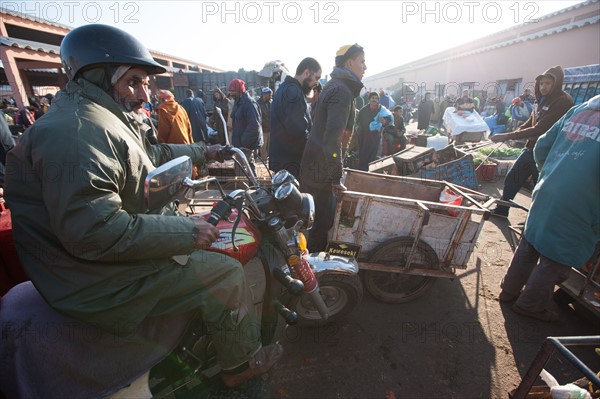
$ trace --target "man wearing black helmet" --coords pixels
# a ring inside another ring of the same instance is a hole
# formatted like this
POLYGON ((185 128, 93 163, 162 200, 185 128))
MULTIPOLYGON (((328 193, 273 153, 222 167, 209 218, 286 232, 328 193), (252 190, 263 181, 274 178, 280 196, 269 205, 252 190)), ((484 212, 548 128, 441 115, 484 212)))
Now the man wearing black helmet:
MULTIPOLYGON (((90 323, 116 335, 129 337, 132 348, 138 344, 139 325, 147 319, 180 315, 186 322, 199 313, 211 333, 226 385, 233 386, 266 372, 281 355, 281 347, 273 345, 263 348, 253 326, 255 320, 241 264, 231 258, 202 250, 218 238, 220 232, 201 218, 185 218, 164 214, 146 214, 143 197, 145 176, 157 166, 182 155, 188 155, 196 166, 218 158, 218 146, 150 144, 143 134, 146 130, 139 112, 148 98, 149 75, 165 72, 140 42, 125 32, 110 26, 88 25, 73 30, 61 42, 61 57, 69 82, 54 100, 49 112, 23 135, 17 147, 9 154, 6 197, 11 204, 15 242, 22 262, 33 283, 50 305, 63 314, 90 323), (172 259, 176 255, 190 255, 188 262, 182 265, 172 259)), ((155 355, 154 360, 140 359, 130 371, 132 380, 161 359, 155 355)), ((70 395, 81 397, 104 396, 116 381, 95 381, 103 394, 83 391, 70 395)), ((60 384, 54 383, 46 387, 45 396, 59 397, 60 384)), ((85 385, 90 373, 85 377, 72 376, 73 385, 85 385)), ((163 357, 172 347, 161 352, 163 357)), ((79 372, 75 366, 71 373, 79 372)))

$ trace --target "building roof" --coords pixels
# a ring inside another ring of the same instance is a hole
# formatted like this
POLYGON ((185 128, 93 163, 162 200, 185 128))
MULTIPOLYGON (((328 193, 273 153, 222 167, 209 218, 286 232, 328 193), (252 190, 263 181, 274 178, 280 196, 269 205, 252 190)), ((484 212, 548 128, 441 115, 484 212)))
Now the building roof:
POLYGON ((13 38, 9 38, 4 36, 0 36, 0 45, 3 46, 13 47, 41 52, 46 53, 60 55, 60 47, 54 45, 26 40, 13 38))
MULTIPOLYGON (((549 36, 579 28, 589 25, 600 23, 600 10, 596 10, 594 14, 578 20, 570 20, 555 26, 551 26, 543 30, 537 30, 533 29, 529 31, 523 32, 523 28, 531 24, 525 23, 517 25, 452 48, 434 54, 365 78, 365 82, 376 79, 395 75, 399 73, 406 72, 449 61, 455 59, 490 51, 500 48, 537 39, 545 36, 549 36), (508 38, 500 39, 504 36, 509 36, 508 38)), ((546 15, 539 18, 531 22, 538 22, 543 21, 582 7, 598 2, 600 0, 588 0, 546 15)))
MULTIPOLYGON (((60 47, 44 43, 35 42, 19 39, 0 36, 0 45, 14 47, 53 54, 60 54, 60 47)), ((0 13, 4 13, 16 17, 43 24, 70 30, 74 29, 72 27, 60 24, 41 18, 32 16, 2 7, 0 7, 0 13)), ((181 62, 202 68, 210 69, 218 71, 221 69, 215 67, 189 60, 176 56, 154 50, 148 49, 154 58, 166 57, 171 59, 175 62, 181 62)), ((175 72, 179 71, 179 68, 170 68, 165 66, 169 72, 175 72)))
POLYGON ((31 21, 57 27, 62 29, 66 29, 70 30, 73 28, 68 26, 44 19, 39 17, 26 14, 13 10, 4 7, 0 7, 0 12, 5 13, 12 16, 25 19, 31 21))

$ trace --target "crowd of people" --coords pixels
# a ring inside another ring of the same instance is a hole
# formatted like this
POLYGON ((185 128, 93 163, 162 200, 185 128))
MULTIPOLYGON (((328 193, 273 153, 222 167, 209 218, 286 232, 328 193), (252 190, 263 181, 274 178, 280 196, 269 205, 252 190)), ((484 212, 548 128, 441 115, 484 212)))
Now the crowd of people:
MULTIPOLYGON (((225 127, 220 117, 207 114, 201 93, 188 92, 180 105, 170 90, 162 90, 151 100, 147 83, 152 75, 166 71, 134 37, 113 27, 90 25, 72 30, 61 43, 61 56, 70 81, 55 99, 61 112, 47 112, 41 124, 33 120, 17 146, 2 137, 2 160, 18 173, 7 174, 7 200, 13 212, 14 239, 29 276, 48 303, 60 312, 110 331, 117 325, 129 334, 146 319, 178 313, 191 320, 199 314, 212 331, 231 331, 215 345, 225 385, 234 386, 265 373, 282 354, 278 344, 262 347, 259 340, 242 333, 254 319, 243 272, 238 261, 203 250, 218 238, 219 231, 201 218, 176 218, 168 214, 148 215, 143 207, 143 178, 156 166, 183 154, 189 156, 196 165, 219 160, 218 144, 224 144, 225 127), (51 189, 43 178, 45 169, 66 162, 81 172, 54 178, 51 189), (192 254, 183 268, 173 264, 172 255, 192 254), (99 248, 84 257, 66 246, 99 248), (115 55, 108 64, 105 54, 113 46, 115 55), (156 238, 167 231, 170 237, 156 245, 156 238), (45 248, 45 257, 27 248, 45 248), (215 141, 209 137, 209 129, 215 130, 215 141)), ((307 56, 274 92, 265 86, 258 100, 249 94, 242 79, 232 79, 225 91, 214 88, 215 105, 231 125, 231 144, 242 149, 253 165, 255 156, 267 157, 270 170, 288 169, 299 181, 301 190, 313 195, 316 210, 314 227, 307 233, 310 252, 326 250, 328 230, 333 226, 336 199, 346 189, 342 182, 345 157, 353 143, 359 147, 358 167, 364 171, 378 155, 392 153, 406 146, 404 104, 392 104, 385 93, 369 92, 367 104, 357 110, 355 100, 364 88, 362 80, 367 68, 364 48, 356 43, 339 47, 330 80, 320 90, 321 63, 307 56)), ((507 176, 502 199, 511 200, 526 179, 541 169, 523 239, 503 282, 501 301, 516 301, 514 311, 543 320, 555 319, 545 308, 550 288, 564 279, 568 266, 580 267, 600 237, 599 180, 598 99, 569 111, 574 102, 562 90, 562 69, 555 66, 536 78, 535 98, 521 98, 522 104, 533 101, 531 114, 514 132, 494 135, 492 141, 527 138, 529 143, 507 176), (562 212, 559 224, 549 222, 562 212), (574 184, 582 177, 585 184, 574 184), (569 189, 558 189, 565 182, 569 189)), ((418 106, 418 128, 428 126, 435 107, 426 94, 418 106)), ((481 101, 471 98, 468 91, 451 104, 466 109, 477 109, 481 101)), ((509 210, 497 207, 494 214, 505 217, 509 210)), ((18 120, 29 123, 26 113, 18 120)))

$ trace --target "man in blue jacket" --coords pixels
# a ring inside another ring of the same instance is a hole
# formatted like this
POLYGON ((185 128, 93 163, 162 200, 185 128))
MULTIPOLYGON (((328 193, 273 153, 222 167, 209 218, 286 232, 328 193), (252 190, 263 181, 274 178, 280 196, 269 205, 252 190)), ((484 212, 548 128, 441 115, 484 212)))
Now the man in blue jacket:
POLYGON ((499 299, 506 302, 516 300, 512 310, 520 314, 545 321, 558 321, 558 315, 546 309, 554 290, 554 286, 566 280, 572 267, 582 268, 591 257, 600 239, 600 128, 600 96, 596 96, 587 102, 572 108, 538 140, 534 148, 534 159, 540 170, 539 181, 532 194, 532 204, 525 226, 524 234, 515 253, 501 285, 502 289, 499 299))
POLYGON ((331 79, 324 87, 316 104, 315 115, 312 128, 304 151, 301 163, 301 190, 313 195, 315 203, 315 222, 309 234, 308 247, 311 252, 323 251, 327 244, 327 234, 333 223, 335 212, 335 195, 347 190, 341 182, 343 167, 342 135, 345 129, 351 130, 354 123, 355 111, 354 100, 360 93, 363 86, 361 80, 366 69, 364 49, 357 44, 342 46, 336 53, 334 69, 331 74, 331 79))
POLYGON ((269 168, 275 172, 284 169, 291 173, 298 179, 300 178, 300 165, 303 153, 312 124, 311 114, 305 98, 320 80, 322 71, 320 64, 314 58, 308 57, 301 61, 296 70, 295 77, 287 76, 275 93, 271 109, 271 132, 269 152, 269 168))
POLYGON ((203 142, 207 143, 208 132, 207 127, 207 117, 204 102, 200 97, 194 97, 192 89, 186 89, 185 93, 186 97, 181 104, 187 113, 192 127, 192 135, 195 142, 203 142))
POLYGON ((242 150, 248 159, 253 170, 256 174, 254 156, 254 150, 260 149, 263 144, 263 137, 261 113, 258 105, 255 99, 250 96, 246 90, 244 81, 240 79, 233 79, 229 84, 228 89, 231 95, 234 99, 234 104, 231 112, 232 124, 232 144, 242 150))

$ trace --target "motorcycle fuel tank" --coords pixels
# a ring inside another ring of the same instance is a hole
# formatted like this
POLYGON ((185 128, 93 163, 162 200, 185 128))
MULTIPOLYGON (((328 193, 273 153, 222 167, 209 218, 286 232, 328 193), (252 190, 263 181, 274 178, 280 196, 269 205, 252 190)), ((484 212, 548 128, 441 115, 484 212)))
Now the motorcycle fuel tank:
MULTIPOLYGON (((238 250, 236 251, 233 244, 232 233, 234 222, 237 217, 237 212, 235 210, 228 220, 220 220, 216 227, 220 230, 220 236, 207 250, 224 254, 237 260, 243 265, 249 262, 256 254, 260 246, 261 238, 260 230, 256 226, 245 214, 243 214, 235 231, 234 239, 238 250)), ((208 220, 210 212, 200 214, 208 220)))

